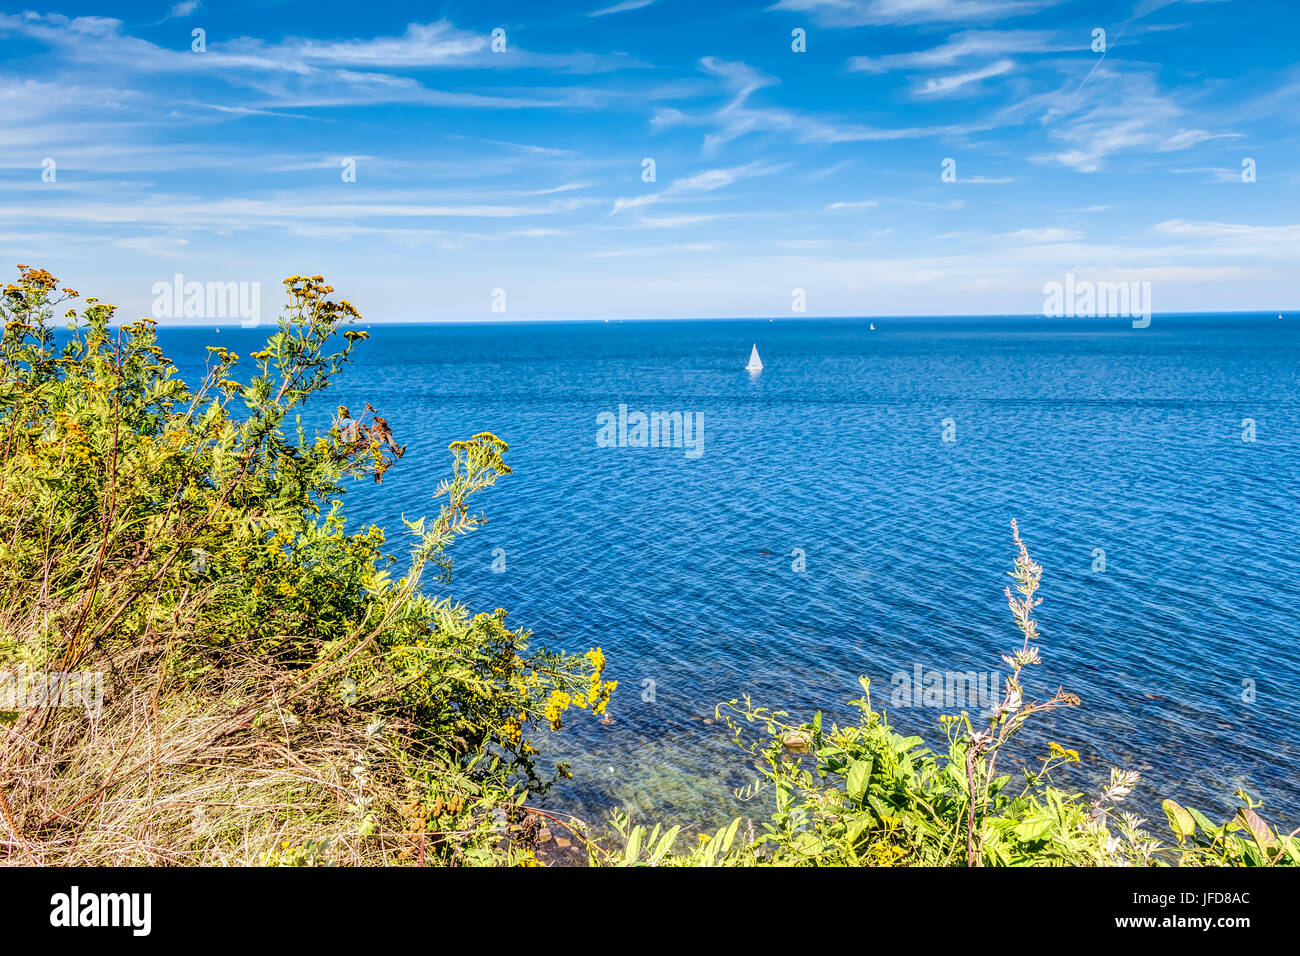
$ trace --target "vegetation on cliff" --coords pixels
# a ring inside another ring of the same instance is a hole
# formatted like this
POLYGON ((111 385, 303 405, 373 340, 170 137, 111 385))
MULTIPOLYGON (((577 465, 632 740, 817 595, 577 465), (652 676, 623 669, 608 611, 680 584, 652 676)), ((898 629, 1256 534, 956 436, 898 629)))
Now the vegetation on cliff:
POLYGON ((449 584, 449 546, 480 522, 470 498, 508 474, 505 443, 487 432, 453 443, 436 515, 405 523, 408 558, 398 563, 380 529, 347 530, 341 498, 344 481, 380 480, 406 449, 371 406, 356 419, 342 406, 326 434, 307 434, 299 413, 342 370, 367 333, 354 328, 357 312, 318 276, 286 279, 288 307, 266 346, 247 359, 212 346, 202 382, 187 386, 160 348, 150 319, 113 328, 113 306, 90 299, 66 311, 67 333, 55 332, 56 310, 78 296, 43 270, 22 266, 0 304, 0 671, 9 700, 0 699, 0 863, 43 865, 531 864, 542 825, 568 828, 593 865, 1275 865, 1300 863, 1300 840, 1268 825, 1247 793, 1237 817, 1222 823, 1166 800, 1170 838, 1120 808, 1136 777, 1117 768, 1104 792, 1091 798, 1056 787, 1052 772, 1079 755, 1058 745, 1018 779, 999 771, 999 758, 1035 714, 1080 703, 1063 689, 1044 701, 1026 701, 1020 674, 1041 664, 1035 611, 1042 572, 1019 537, 1007 602, 1020 635, 1000 702, 986 722, 963 713, 942 719, 947 746, 936 752, 892 729, 863 679, 857 722, 827 727, 735 700, 718 708, 758 777, 745 795, 765 812, 688 841, 682 826, 649 828, 616 814, 608 837, 528 805, 569 769, 539 766, 537 735, 560 731, 568 710, 603 713, 614 690, 599 647, 579 657, 530 646, 528 633, 507 626, 505 610, 475 614, 437 591, 449 584))
POLYGON ((451 599, 428 596, 435 576, 446 580, 448 545, 482 520, 469 509, 471 496, 509 474, 505 442, 486 432, 453 444, 436 516, 406 523, 409 557, 399 568, 379 528, 347 533, 339 494, 343 480, 381 477, 401 450, 380 417, 340 414, 326 435, 307 435, 297 416, 307 398, 326 388, 367 333, 350 327, 358 314, 319 277, 290 277, 285 315, 241 382, 238 355, 211 347, 206 375, 194 388, 178 379, 148 319, 112 328, 113 306, 91 299, 66 313, 68 333, 55 334, 55 310, 77 297, 44 270, 24 267, 0 299, 5 323, 0 354, 0 670, 7 674, 14 709, 0 715, 0 811, 7 831, 0 852, 9 862, 39 864, 201 864, 279 862, 528 862, 532 855, 516 838, 526 814, 519 806, 567 770, 541 771, 529 736, 559 730, 565 709, 603 710, 612 690, 599 649, 578 657, 529 648, 528 633, 508 627, 505 611, 472 614, 451 599), (49 674, 71 675, 50 694, 49 674))

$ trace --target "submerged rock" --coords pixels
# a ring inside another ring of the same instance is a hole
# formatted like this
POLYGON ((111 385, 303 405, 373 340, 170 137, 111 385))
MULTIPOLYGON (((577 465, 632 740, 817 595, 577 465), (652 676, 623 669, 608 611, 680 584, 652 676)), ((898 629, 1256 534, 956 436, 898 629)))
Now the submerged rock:
POLYGON ((810 753, 812 744, 811 735, 803 731, 789 731, 781 735, 780 740, 782 746, 794 753, 810 753))

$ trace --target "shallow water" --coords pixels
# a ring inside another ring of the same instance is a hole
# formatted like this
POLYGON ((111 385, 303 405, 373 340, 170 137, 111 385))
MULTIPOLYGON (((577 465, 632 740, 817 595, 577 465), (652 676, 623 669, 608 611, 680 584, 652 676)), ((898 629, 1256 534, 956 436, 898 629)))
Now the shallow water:
MULTIPOLYGON (((842 717, 863 673, 899 728, 938 741, 938 715, 957 708, 890 707, 891 676, 924 671, 1007 672, 999 656, 1020 643, 1002 595, 1014 552, 1008 521, 1017 517, 1032 554, 1044 567, 1041 652, 1046 663, 1032 674, 1030 693, 1050 694, 1060 683, 1083 698, 1083 707, 1054 714, 1020 744, 1022 756, 1043 754, 1049 739, 1080 751, 1084 761, 1063 779, 1083 790, 1094 787, 1112 763, 1143 772, 1137 802, 1152 811, 1156 792, 1222 814, 1242 784, 1266 800, 1265 815, 1300 826, 1300 614, 1296 609, 1300 429, 1295 396, 1300 367, 1300 324, 1272 316, 1158 316, 1141 331, 1124 320, 906 319, 836 320, 373 326, 355 367, 319 407, 375 405, 409 450, 380 486, 360 485, 348 493, 350 515, 397 531, 400 517, 434 512, 433 487, 448 468, 447 443, 487 429, 508 440, 514 474, 480 500, 490 525, 456 545, 453 592, 477 611, 503 606, 541 642, 577 651, 602 645, 619 686, 609 727, 577 716, 546 752, 574 763, 575 779, 548 796, 548 804, 596 817, 617 803, 707 821, 730 815, 749 771, 719 722, 710 722, 716 702, 743 695, 807 718, 817 707, 842 717), (597 415, 628 409, 703 414, 703 441, 698 458, 681 448, 599 447, 597 415), (742 370, 755 342, 767 368, 755 377, 742 370), (1243 441, 1243 419, 1255 421, 1256 441, 1243 441)), ((188 378, 216 342, 247 356, 265 332, 163 329, 162 343, 188 378)))

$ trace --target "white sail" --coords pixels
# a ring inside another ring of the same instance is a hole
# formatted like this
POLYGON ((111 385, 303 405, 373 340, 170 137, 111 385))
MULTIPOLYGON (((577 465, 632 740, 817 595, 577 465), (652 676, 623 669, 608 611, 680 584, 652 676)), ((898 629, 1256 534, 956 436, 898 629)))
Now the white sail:
POLYGON ((763 367, 757 348, 756 344, 754 344, 748 364, 746 366, 746 371, 756 372, 761 371, 763 367))

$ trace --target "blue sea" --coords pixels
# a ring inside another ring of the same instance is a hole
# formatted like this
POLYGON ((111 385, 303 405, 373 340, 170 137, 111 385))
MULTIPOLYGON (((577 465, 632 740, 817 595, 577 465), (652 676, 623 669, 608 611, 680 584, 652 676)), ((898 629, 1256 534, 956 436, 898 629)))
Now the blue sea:
MULTIPOLYGON (((943 745, 939 716, 959 707, 890 704, 904 677, 957 671, 1006 676, 1001 656, 1021 644, 1003 595, 1013 557, 1012 518, 1042 568, 1040 667, 1030 670, 1027 697, 1051 695, 1059 685, 1082 697, 1082 706, 1050 713, 1017 740, 1018 760, 1037 765, 1052 740, 1082 756, 1056 780, 1083 792, 1098 792, 1112 764, 1143 774, 1134 802, 1163 830, 1158 801, 1168 795, 1217 815, 1229 813, 1239 786, 1265 801, 1264 815, 1290 828, 1300 825, 1300 517, 1299 322, 1270 315, 1157 315, 1145 330, 1122 320, 989 317, 375 325, 351 368, 314 410, 322 426, 336 404, 377 408, 409 450, 380 485, 359 483, 346 495, 352 521, 387 526, 395 552, 401 518, 435 513, 434 488, 449 466, 448 442, 487 430, 507 440, 513 474, 478 500, 490 523, 455 546, 451 593, 477 611, 503 607, 541 643, 577 652, 600 645, 618 684, 608 725, 578 714, 543 748, 546 759, 570 761, 575 776, 547 794, 546 805, 599 821, 614 807, 705 824, 766 811, 733 795, 753 774, 713 707, 741 695, 801 719, 845 719, 861 674, 871 678, 873 701, 902 730, 943 745), (632 447, 598 441, 599 418, 633 412, 691 413, 699 447, 632 447), (743 369, 755 344, 766 367, 756 375, 743 369)), ((211 343, 248 355, 266 330, 162 329, 162 345, 192 379, 211 343)))

